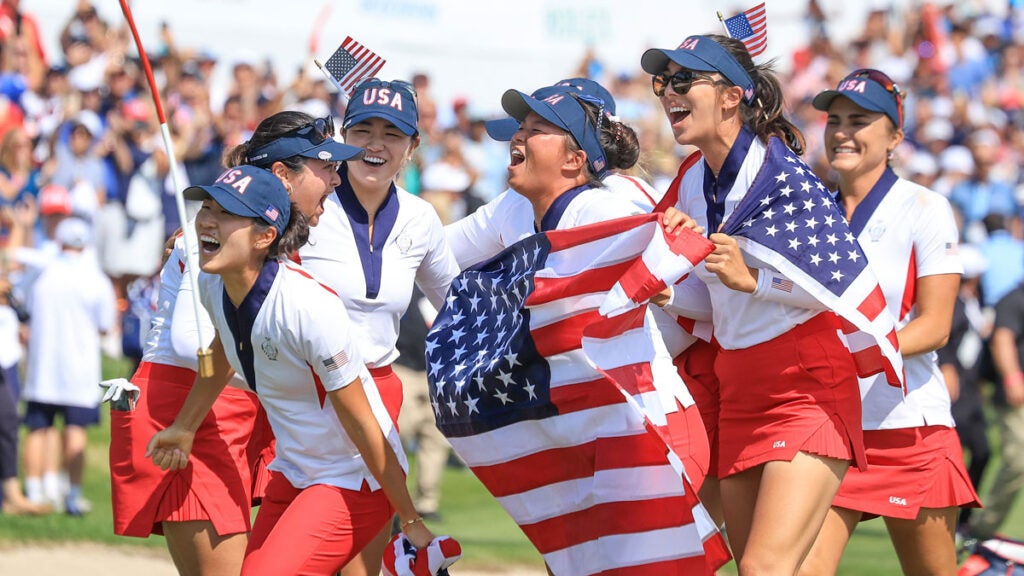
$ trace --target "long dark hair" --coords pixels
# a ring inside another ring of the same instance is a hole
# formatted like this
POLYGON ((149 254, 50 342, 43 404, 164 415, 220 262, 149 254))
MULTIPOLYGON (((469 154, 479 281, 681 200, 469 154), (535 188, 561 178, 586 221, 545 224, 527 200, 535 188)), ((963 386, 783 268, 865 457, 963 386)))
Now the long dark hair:
MULTIPOLYGON (((222 161, 226 167, 250 164, 248 159, 252 151, 256 150, 265 145, 290 132, 307 125, 313 121, 313 117, 303 112, 286 110, 275 113, 261 121, 248 141, 236 146, 224 154, 222 161)), ((290 170, 299 171, 305 164, 307 158, 298 155, 279 160, 290 170)))
MULTIPOLYGON (((576 98, 587 114, 587 122, 599 130, 599 142, 604 153, 608 168, 625 170, 634 166, 638 162, 640 151, 638 137, 634 129, 628 125, 608 115, 596 104, 587 100, 576 98)), ((601 182, 593 172, 588 162, 587 169, 589 183, 594 186, 602 186, 601 182)), ((567 141, 572 150, 576 151, 580 149, 572 137, 567 135, 567 141)))
POLYGON ((774 72, 773 61, 760 65, 755 65, 744 44, 738 40, 726 36, 714 34, 707 36, 725 48, 745 70, 754 83, 755 99, 753 105, 741 104, 741 116, 743 123, 765 142, 772 135, 779 138, 799 156, 805 149, 805 140, 801 131, 785 117, 783 112, 784 102, 782 87, 774 72))

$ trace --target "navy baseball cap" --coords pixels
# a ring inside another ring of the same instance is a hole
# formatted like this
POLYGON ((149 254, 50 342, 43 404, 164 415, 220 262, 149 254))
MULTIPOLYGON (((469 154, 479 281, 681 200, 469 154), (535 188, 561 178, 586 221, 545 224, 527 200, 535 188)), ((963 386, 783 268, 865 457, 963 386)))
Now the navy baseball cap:
MULTIPOLYGON (((616 106, 614 98, 609 91, 596 81, 586 78, 571 78, 562 80, 551 86, 542 87, 530 95, 537 99, 543 99, 555 93, 573 90, 579 93, 600 99, 604 104, 604 110, 611 115, 615 114, 616 106)), ((510 141, 519 127, 519 122, 512 117, 486 121, 485 128, 489 136, 496 141, 510 141)))
POLYGON ((276 228, 280 238, 290 218, 290 207, 291 201, 287 190, 279 178, 268 170, 249 165, 243 165, 230 168, 221 174, 211 186, 191 186, 183 191, 184 198, 190 200, 203 200, 208 197, 213 199, 226 211, 235 215, 259 219, 276 228))
POLYGON ((364 153, 363 149, 336 141, 334 137, 334 124, 331 116, 316 118, 307 124, 282 135, 270 142, 251 151, 245 161, 255 166, 267 167, 275 162, 296 156, 331 161, 343 161, 358 158, 364 153))
POLYGON ((416 136, 418 132, 418 114, 415 90, 410 83, 398 80, 386 81, 375 78, 370 78, 357 84, 348 102, 342 128, 347 129, 354 125, 372 118, 381 118, 390 122, 403 133, 409 136, 416 136))
POLYGON ((721 74, 733 84, 743 90, 744 100, 748 105, 754 103, 755 93, 754 84, 747 72, 728 50, 709 37, 701 35, 688 36, 676 49, 649 49, 642 55, 641 64, 644 71, 652 75, 659 74, 666 70, 669 60, 686 69, 703 72, 717 72, 721 74))
POLYGON ((520 124, 532 110, 544 119, 569 133, 580 148, 586 152, 588 163, 596 176, 600 178, 607 172, 607 162, 599 138, 598 129, 588 120, 586 110, 577 98, 590 100, 599 105, 600 101, 589 96, 564 91, 552 93, 541 99, 536 98, 511 88, 504 93, 501 100, 503 109, 520 124))
POLYGON ((883 113, 890 119, 897 128, 902 128, 903 110, 903 93, 895 82, 888 76, 882 72, 874 69, 860 69, 851 73, 841 80, 835 90, 825 90, 814 97, 812 104, 818 110, 827 111, 835 98, 839 96, 846 97, 862 108, 871 111, 883 113))

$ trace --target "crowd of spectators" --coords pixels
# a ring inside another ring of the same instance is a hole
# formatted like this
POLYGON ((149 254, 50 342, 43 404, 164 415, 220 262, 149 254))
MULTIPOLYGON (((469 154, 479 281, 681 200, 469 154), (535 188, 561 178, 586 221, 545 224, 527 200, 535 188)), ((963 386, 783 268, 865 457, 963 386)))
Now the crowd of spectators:
MULTIPOLYGON (((55 232, 61 219, 79 218, 91 226, 95 262, 112 281, 122 322, 105 341, 104 353, 114 356, 139 352, 139 335, 165 239, 180 226, 174 199, 174 180, 140 62, 125 24, 104 20, 88 0, 69 5, 69 18, 59 34, 60 53, 45 53, 38 22, 14 0, 0 0, 0 285, 12 287, 0 302, 29 303, 32 280, 61 250, 55 232)), ((805 14, 808 43, 782 58, 787 103, 808 140, 807 162, 832 185, 821 137, 826 116, 811 106, 812 95, 833 87, 851 68, 872 67, 886 71, 906 95, 904 115, 907 137, 891 161, 898 174, 935 189, 950 199, 960 220, 964 242, 978 246, 989 261, 1014 260, 981 272, 981 301, 988 308, 1024 279, 1024 170, 1024 11, 1011 5, 1004 13, 990 13, 982 2, 941 0, 871 10, 854 40, 839 46, 829 39, 830 22, 815 0, 809 0, 805 14)), ((162 93, 182 186, 212 182, 220 172, 222 152, 246 140, 261 119, 281 109, 298 109, 315 116, 343 117, 345 101, 323 76, 306 66, 287 84, 267 60, 241 57, 229 62, 199 47, 178 45, 172 28, 165 25, 151 58, 162 93), (231 75, 214 74, 228 66, 231 75)), ((447 223, 459 218, 504 191, 508 149, 485 134, 484 121, 497 115, 498 103, 471 102, 462 97, 446 103, 434 97, 427 72, 411 78, 418 93, 421 142, 414 161, 403 175, 404 188, 429 200, 447 223)), ((599 49, 575 65, 568 62, 563 77, 590 76, 603 83, 616 98, 618 116, 637 130, 642 150, 638 173, 664 190, 687 151, 673 141, 647 75, 636 69, 618 72, 601 65, 599 49)), ((21 351, 3 351, 4 366, 21 360, 21 351)), ((21 325, 21 344, 32 346, 32 335, 21 325)), ((18 339, 0 335, 6 346, 18 339)))

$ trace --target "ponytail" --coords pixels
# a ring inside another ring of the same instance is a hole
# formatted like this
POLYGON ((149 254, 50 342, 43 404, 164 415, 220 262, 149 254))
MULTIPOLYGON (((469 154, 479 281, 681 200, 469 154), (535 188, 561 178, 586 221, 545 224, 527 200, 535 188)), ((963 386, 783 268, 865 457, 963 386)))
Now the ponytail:
POLYGON ((765 143, 771 135, 778 137, 796 154, 801 155, 805 149, 805 140, 799 128, 784 116, 784 98, 782 88, 773 68, 774 61, 759 65, 755 65, 744 44, 738 40, 723 35, 709 35, 710 38, 726 49, 745 70, 754 84, 755 98, 753 104, 741 103, 741 117, 744 124, 750 128, 765 143))

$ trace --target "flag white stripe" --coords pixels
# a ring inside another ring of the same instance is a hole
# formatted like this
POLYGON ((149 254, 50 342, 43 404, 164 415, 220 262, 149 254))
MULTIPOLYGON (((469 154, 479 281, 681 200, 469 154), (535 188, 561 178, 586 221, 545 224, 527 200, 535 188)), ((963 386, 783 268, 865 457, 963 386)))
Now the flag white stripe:
POLYGON ((613 437, 635 434, 644 428, 642 417, 633 407, 624 403, 589 409, 539 420, 528 420, 471 436, 448 438, 451 444, 470 466, 485 466, 499 464, 532 454, 542 449, 556 449, 584 444, 602 436, 613 437))
POLYGON ((603 292, 590 293, 564 297, 553 301, 535 305, 530 305, 530 325, 531 329, 543 327, 582 313, 597 310, 607 293, 603 292))
POLYGON ((680 495, 684 493, 679 476, 669 464, 663 466, 605 470, 598 471, 591 477, 567 480, 517 494, 498 498, 499 502, 519 524, 530 524, 584 510, 600 504, 628 501, 639 501, 680 495))
POLYGON ((703 547, 697 528, 693 523, 681 527, 626 534, 606 536, 547 554, 543 556, 554 574, 593 574, 614 568, 632 566, 662 561, 703 555, 703 547))
POLYGON ((562 353, 552 355, 546 358, 550 368, 550 383, 552 389, 562 386, 591 381, 601 377, 600 371, 593 367, 582 347, 562 353))

